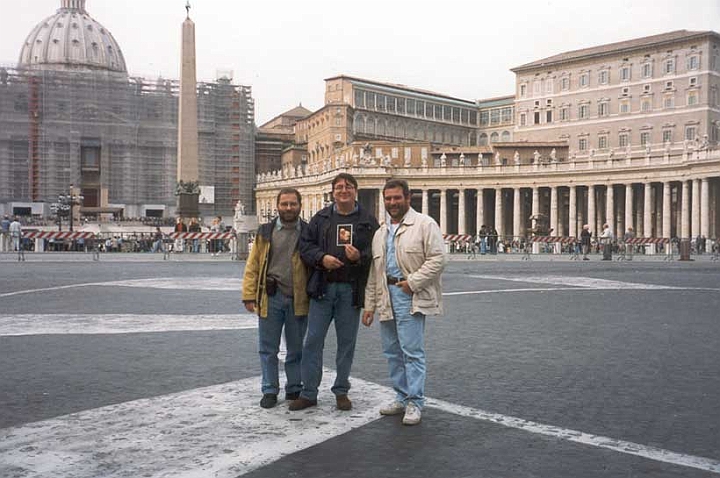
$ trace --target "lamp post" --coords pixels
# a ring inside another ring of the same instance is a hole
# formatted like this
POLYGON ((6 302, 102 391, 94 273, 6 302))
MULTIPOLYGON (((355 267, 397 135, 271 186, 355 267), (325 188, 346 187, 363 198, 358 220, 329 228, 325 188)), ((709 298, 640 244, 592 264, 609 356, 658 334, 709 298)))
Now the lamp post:
POLYGON ((70 185, 68 194, 62 194, 58 195, 58 203, 51 204, 51 210, 57 211, 59 231, 61 229, 61 216, 69 216, 69 228, 70 232, 73 232, 73 208, 82 204, 84 197, 81 195, 75 193, 73 185, 70 185))

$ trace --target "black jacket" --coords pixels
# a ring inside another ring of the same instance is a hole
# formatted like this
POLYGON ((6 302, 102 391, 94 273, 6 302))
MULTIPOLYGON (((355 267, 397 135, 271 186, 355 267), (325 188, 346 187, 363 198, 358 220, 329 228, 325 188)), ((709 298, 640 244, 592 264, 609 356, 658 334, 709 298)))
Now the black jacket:
MULTIPOLYGON (((331 231, 331 217, 333 213, 333 204, 317 212, 310 221, 309 226, 302 231, 299 245, 299 249, 303 262, 312 269, 307 288, 307 293, 312 298, 319 299, 325 294, 327 285, 326 275, 327 271, 322 264, 322 258, 331 251, 334 245, 335 231, 331 231)), ((348 273, 353 290, 353 306, 362 307, 364 303, 364 292, 372 260, 372 241, 374 233, 379 227, 377 220, 358 203, 357 217, 352 219, 355 226, 353 245, 360 250, 361 258, 357 263, 348 266, 348 273)))

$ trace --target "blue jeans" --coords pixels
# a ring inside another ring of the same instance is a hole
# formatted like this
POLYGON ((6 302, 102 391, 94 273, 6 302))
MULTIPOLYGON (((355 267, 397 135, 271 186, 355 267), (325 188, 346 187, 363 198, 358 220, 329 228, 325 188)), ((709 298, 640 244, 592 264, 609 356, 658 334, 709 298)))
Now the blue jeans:
POLYGON ((303 349, 302 364, 302 372, 303 388, 301 396, 310 400, 317 400, 318 388, 322 379, 323 351, 326 337, 330 324, 334 319, 337 342, 336 367, 337 374, 335 382, 331 390, 336 395, 346 395, 350 388, 349 376, 354 356, 360 316, 360 309, 352 306, 352 285, 344 283, 328 283, 326 294, 320 299, 311 299, 308 318, 308 328, 303 349))
POLYGON ((411 315, 409 307, 396 306, 396 302, 393 302, 395 320, 380 321, 380 329, 384 356, 388 361, 390 378, 396 393, 396 400, 406 405, 411 402, 421 409, 425 402, 424 390, 425 386, 426 368, 424 345, 425 315, 418 313, 411 315))
POLYGON ((259 318, 259 350, 262 372, 262 393, 279 394, 279 380, 278 355, 282 331, 284 325, 287 350, 287 354, 285 362, 285 370, 287 378, 286 393, 296 393, 302 389, 301 378, 301 363, 303 339, 307 326, 307 317, 296 317, 294 313, 293 298, 279 292, 268 298, 268 313, 266 318, 259 318))

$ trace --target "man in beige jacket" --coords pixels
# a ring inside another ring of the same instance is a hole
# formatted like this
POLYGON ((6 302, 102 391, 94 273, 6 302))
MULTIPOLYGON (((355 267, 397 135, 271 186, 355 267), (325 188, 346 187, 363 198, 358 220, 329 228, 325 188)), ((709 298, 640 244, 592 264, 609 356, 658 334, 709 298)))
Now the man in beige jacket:
POLYGON ((406 426, 420 423, 423 404, 426 372, 424 345, 425 316, 430 315, 439 315, 443 313, 441 276, 445 263, 443 238, 437 223, 429 216, 418 213, 410 207, 410 192, 407 182, 402 180, 389 180, 383 188, 384 207, 389 216, 374 235, 372 247, 373 260, 365 296, 365 309, 362 320, 364 325, 369 326, 373 323, 375 313, 379 315, 383 352, 388 361, 391 380, 396 393, 396 399, 379 411, 384 415, 396 415, 404 413, 403 422, 406 426))

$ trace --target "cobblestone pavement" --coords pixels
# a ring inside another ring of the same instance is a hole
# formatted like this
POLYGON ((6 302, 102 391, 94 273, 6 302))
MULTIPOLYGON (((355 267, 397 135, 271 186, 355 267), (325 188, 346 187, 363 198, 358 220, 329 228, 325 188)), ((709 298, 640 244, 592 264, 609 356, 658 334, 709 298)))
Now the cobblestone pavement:
POLYGON ((720 264, 705 258, 691 262, 666 262, 658 258, 640 258, 631 262, 571 261, 566 257, 523 261, 521 257, 449 261, 444 280, 447 315, 427 321, 428 404, 418 427, 404 427, 397 417, 379 418, 378 407, 392 397, 377 327, 361 327, 353 372, 353 412, 336 411, 329 389, 333 374, 335 345, 332 331, 326 346, 326 371, 317 408, 291 413, 283 401, 271 411, 259 408, 259 360, 257 356, 257 318, 245 313, 238 300, 243 264, 226 257, 202 258, 109 254, 94 262, 83 255, 41 255, 19 263, 2 258, 0 274, 0 477, 109 477, 113 476, 324 477, 673 477, 720 477, 720 369, 720 294, 720 264))

